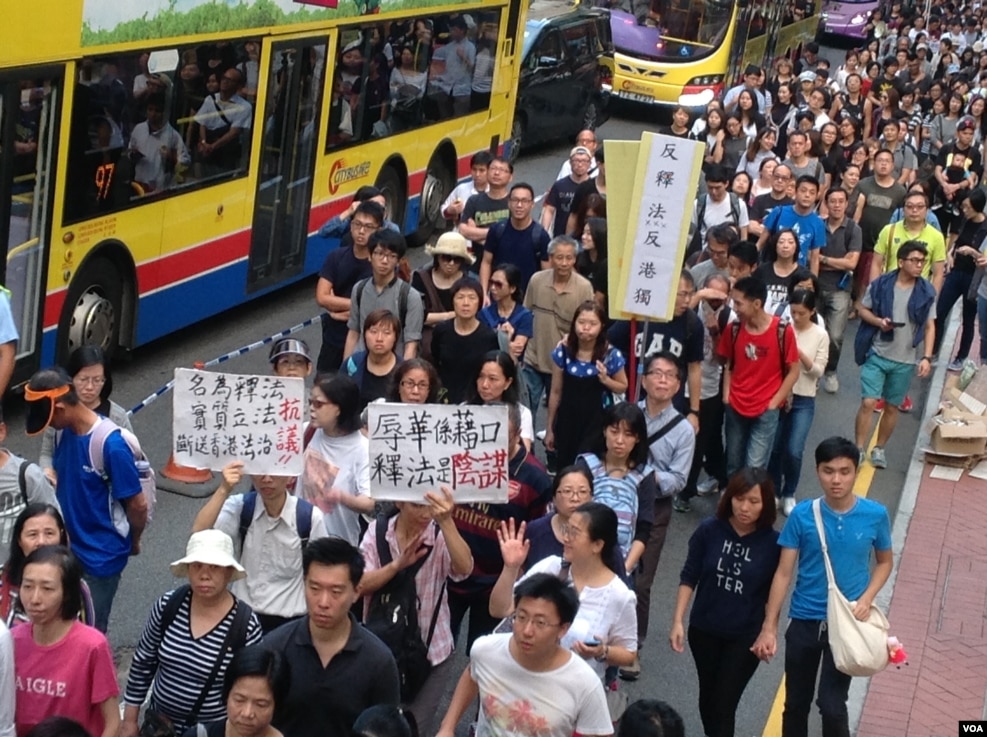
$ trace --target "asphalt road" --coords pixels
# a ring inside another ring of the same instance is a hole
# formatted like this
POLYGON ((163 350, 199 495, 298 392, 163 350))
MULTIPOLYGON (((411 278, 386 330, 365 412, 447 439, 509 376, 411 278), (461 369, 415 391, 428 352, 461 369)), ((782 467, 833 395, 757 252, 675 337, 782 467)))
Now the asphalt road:
MULTIPOLYGON (((187 367, 236 349, 298 323, 316 314, 313 279, 232 311, 136 351, 130 361, 117 367, 114 376, 114 401, 130 408, 169 381, 175 367, 187 367)), ((696 710, 696 677, 690 656, 674 654, 667 645, 667 634, 678 581, 678 573, 685 556, 689 535, 702 517, 713 512, 713 499, 698 499, 691 513, 674 515, 654 590, 652 631, 642 653, 643 675, 638 682, 627 687, 631 698, 663 698, 683 713, 689 735, 703 734, 696 710)), ((154 521, 146 535, 143 554, 132 561, 126 569, 110 622, 110 640, 116 649, 134 647, 154 597, 177 584, 168 569, 168 562, 182 556, 192 520, 203 501, 163 491, 159 495, 154 521)), ((852 421, 859 401, 859 383, 852 356, 846 356, 840 370, 841 392, 835 396, 820 393, 806 455, 800 498, 816 494, 811 451, 821 439, 834 434, 853 435, 852 421)), ((889 469, 877 472, 870 496, 887 505, 893 518, 918 428, 917 416, 926 401, 926 385, 916 380, 912 394, 917 410, 912 416, 903 415, 888 449, 889 469)), ((738 715, 737 735, 761 735, 783 670, 780 659, 759 668, 741 703, 738 715)), ((172 412, 171 395, 166 395, 134 416, 134 427, 155 468, 160 469, 167 460, 170 447, 172 412)), ((515 179, 529 181, 539 193, 548 189, 570 145, 566 143, 526 154, 516 165, 515 179)), ((638 139, 642 131, 655 129, 658 121, 652 111, 620 108, 600 132, 601 139, 638 139)), ((23 408, 14 400, 8 406, 8 448, 35 458, 40 444, 24 435, 23 408)), ((260 350, 228 362, 223 369, 240 373, 267 373, 266 351, 260 350)), ((307 327, 301 334, 317 352, 320 341, 318 327, 307 327)), ((422 250, 412 254, 417 266, 426 260, 422 250)))

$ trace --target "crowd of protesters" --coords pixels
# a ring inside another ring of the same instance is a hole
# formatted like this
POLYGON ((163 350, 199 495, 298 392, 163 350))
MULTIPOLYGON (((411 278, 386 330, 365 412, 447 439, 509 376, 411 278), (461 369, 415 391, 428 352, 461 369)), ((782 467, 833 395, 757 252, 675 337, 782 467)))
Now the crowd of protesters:
POLYGON ((835 669, 826 636, 826 580, 811 499, 819 499, 839 588, 863 615, 891 574, 891 537, 886 509, 852 492, 861 464, 883 469, 899 413, 912 410, 910 390, 939 360, 961 369, 987 319, 983 151, 987 89, 987 18, 946 1, 925 16, 895 3, 868 27, 883 33, 829 61, 810 42, 800 57, 745 69, 742 82, 701 112, 676 108, 666 134, 698 140, 706 147, 687 253, 668 322, 636 325, 609 317, 606 148, 593 131, 581 131, 538 213, 536 189, 514 178, 511 161, 480 151, 471 160, 471 178, 441 207, 454 226, 427 249, 432 262, 413 273, 406 266, 406 241, 386 220, 383 193, 367 186, 332 224, 341 241, 321 269, 315 298, 324 311, 322 348, 315 361, 302 340, 282 339, 271 352, 272 372, 306 378, 311 429, 303 477, 252 476, 250 493, 235 493, 243 464, 231 463, 195 518, 185 556, 171 565, 189 583, 164 594, 152 605, 125 688, 118 687, 105 635, 112 601, 129 555, 138 552, 149 505, 126 433, 100 436, 101 470, 89 460, 103 416, 124 427, 128 418, 110 400, 110 370, 99 354, 75 356, 67 368, 39 371, 27 385, 29 433, 46 433, 40 469, 6 453, 4 483, 22 483, 22 502, 4 540, 11 552, 0 581, 0 731, 49 737, 53 717, 71 717, 92 737, 183 734, 247 737, 437 734, 451 737, 468 714, 478 735, 682 734, 682 719, 665 703, 620 703, 620 680, 633 681, 659 658, 648 629, 661 628, 675 652, 691 651, 697 675, 696 699, 675 708, 697 711, 706 737, 734 736, 738 704, 758 665, 779 652, 779 620, 790 587, 783 736, 805 735, 814 693, 826 735, 849 736, 848 676, 835 669), (373 501, 364 409, 373 402, 502 404, 508 411, 510 500, 504 504, 460 504, 445 487, 384 510, 373 501), (820 442, 811 454, 816 480, 802 478, 816 403, 838 393, 844 338, 855 320, 852 360, 860 367, 861 389, 853 430, 820 442), (652 590, 669 524, 689 518, 695 496, 720 494, 712 518, 695 521, 677 593, 652 590), (950 312, 959 301, 963 320, 955 355, 940 355, 950 312), (676 600, 671 621, 658 622, 651 608, 653 593, 676 600), (458 647, 470 657, 466 670, 455 673, 452 656, 458 647), (410 591, 413 613, 393 608, 410 591), (644 368, 633 386, 628 364, 644 368))

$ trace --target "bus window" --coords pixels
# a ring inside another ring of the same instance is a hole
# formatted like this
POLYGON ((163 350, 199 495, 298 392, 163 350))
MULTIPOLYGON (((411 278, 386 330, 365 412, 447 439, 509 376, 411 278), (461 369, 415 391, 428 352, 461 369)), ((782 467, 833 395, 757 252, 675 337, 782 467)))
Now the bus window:
POLYGON ((246 174, 254 107, 244 95, 256 95, 258 41, 252 39, 237 43, 224 42, 194 47, 89 58, 82 60, 73 91, 73 109, 69 139, 69 187, 65 205, 66 223, 127 208, 146 200, 246 174))
POLYGON ((436 122, 487 109, 490 101, 499 30, 499 14, 481 13, 468 19, 463 15, 452 15, 343 29, 339 37, 339 52, 329 108, 327 150, 358 142, 381 138, 436 122))
POLYGON ((691 61, 709 56, 719 49, 728 31, 736 0, 651 0, 646 17, 638 22, 640 27, 632 37, 634 41, 626 49, 617 37, 613 41, 626 53, 656 61, 691 61))

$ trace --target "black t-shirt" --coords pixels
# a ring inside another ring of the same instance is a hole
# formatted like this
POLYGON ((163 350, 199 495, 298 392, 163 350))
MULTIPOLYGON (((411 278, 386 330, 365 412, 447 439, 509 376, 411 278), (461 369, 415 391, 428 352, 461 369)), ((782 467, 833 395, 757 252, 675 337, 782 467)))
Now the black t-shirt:
POLYGON ((467 335, 460 335, 454 328, 454 320, 447 320, 436 325, 434 329, 431 348, 434 362, 443 386, 447 391, 449 403, 456 404, 465 401, 468 389, 475 376, 482 357, 488 352, 500 349, 497 335, 491 328, 481 322, 475 331, 467 335))
POLYGON ((550 235, 566 235, 566 224, 573 205, 575 193, 581 183, 577 183, 571 177, 567 176, 556 181, 549 191, 545 200, 545 204, 555 208, 555 214, 550 235))
MULTIPOLYGON (((508 195, 501 198, 492 198, 485 192, 473 195, 467 200, 460 218, 460 222, 466 223, 469 219, 473 219, 477 227, 487 228, 494 223, 509 218, 508 195)), ((480 261, 483 253, 483 244, 474 241, 473 246, 477 265, 480 261)))
POLYGON ((774 207, 784 206, 794 204, 794 200, 787 196, 779 200, 774 199, 770 192, 755 197, 749 211, 749 220, 762 222, 774 207))
MULTIPOLYGON (((593 194, 602 195, 605 199, 605 195, 600 192, 597 186, 597 179, 593 177, 579 184, 574 193, 571 205, 571 212, 576 212, 579 208, 585 198, 593 194)), ((582 235, 580 234, 570 234, 578 239, 582 235)))
POLYGON ((788 303, 788 291, 791 275, 781 276, 776 273, 773 263, 764 263, 758 267, 756 272, 766 286, 768 297, 764 308, 771 314, 780 314, 778 307, 782 307, 788 303))
POLYGON ((937 157, 936 164, 944 169, 950 166, 953 154, 960 150, 967 158, 964 168, 967 172, 971 172, 977 175, 979 181, 983 179, 983 166, 981 153, 977 147, 973 146, 967 149, 961 149, 955 141, 945 145, 940 149, 937 157))
MULTIPOLYGON (((987 221, 978 223, 970 220, 965 220, 961 226, 954 245, 954 249, 964 246, 970 246, 978 250, 985 234, 982 230, 987 230, 987 221)), ((968 255, 955 254, 953 269, 962 273, 974 273, 976 266, 974 258, 968 255)))
MULTIPOLYGON (((372 276, 372 268, 369 259, 360 259, 355 256, 352 247, 341 246, 328 254, 320 271, 320 277, 329 281, 336 296, 350 298, 353 286, 359 281, 372 276)), ((333 318, 327 313, 323 313, 323 340, 329 340, 332 344, 340 347, 344 345, 347 332, 347 323, 333 318)))
POLYGON ((372 373, 368 370, 364 370, 360 388, 360 403, 361 411, 370 403, 376 400, 387 396, 387 392, 395 370, 400 362, 397 362, 393 370, 382 376, 378 376, 372 373))

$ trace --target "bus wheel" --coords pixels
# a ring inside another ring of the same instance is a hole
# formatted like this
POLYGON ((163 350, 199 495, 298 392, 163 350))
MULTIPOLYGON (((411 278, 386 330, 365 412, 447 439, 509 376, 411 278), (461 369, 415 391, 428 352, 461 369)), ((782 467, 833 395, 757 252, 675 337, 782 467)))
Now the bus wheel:
POLYGON ((381 170, 374 185, 385 195, 386 202, 385 211, 385 217, 395 223, 403 232, 405 208, 407 199, 406 184, 391 165, 385 165, 381 170))
POLYGON ((99 257, 90 261, 71 283, 60 328, 59 351, 62 363, 78 347, 88 344, 96 345, 103 349, 109 359, 119 344, 123 294, 123 278, 116 266, 108 259, 99 257))
POLYGON ((509 160, 512 164, 516 163, 522 149, 526 126, 522 115, 516 115, 513 122, 509 142, 509 160))
POLYGON ((415 233, 409 236, 408 241, 409 246, 416 247, 426 244, 431 235, 446 222, 441 212, 442 204, 455 187, 455 178, 454 173, 449 171, 440 155, 434 155, 429 163, 421 194, 418 227, 415 233))

